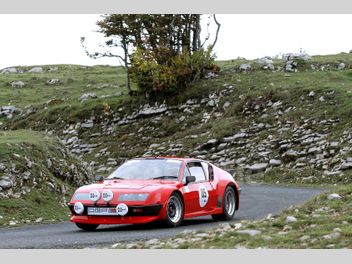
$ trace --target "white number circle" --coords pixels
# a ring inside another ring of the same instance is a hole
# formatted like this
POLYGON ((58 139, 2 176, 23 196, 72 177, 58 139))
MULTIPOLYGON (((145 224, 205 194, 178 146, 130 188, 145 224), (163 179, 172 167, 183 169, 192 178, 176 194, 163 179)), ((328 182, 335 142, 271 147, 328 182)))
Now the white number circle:
POLYGON ((102 197, 104 201, 109 202, 113 199, 113 192, 110 190, 104 190, 102 193, 102 197))
POLYGON ((126 204, 122 203, 120 203, 116 208, 116 210, 117 214, 123 216, 127 214, 128 212, 128 206, 126 204))
POLYGON ((202 185, 199 188, 199 201, 200 207, 204 207, 207 203, 209 198, 209 195, 206 187, 202 185))
POLYGON ((74 211, 78 214, 82 214, 84 210, 84 207, 82 203, 80 202, 76 202, 74 205, 74 211))
POLYGON ((100 195, 99 191, 95 190, 94 190, 90 192, 89 195, 89 199, 94 202, 96 202, 100 199, 100 195))

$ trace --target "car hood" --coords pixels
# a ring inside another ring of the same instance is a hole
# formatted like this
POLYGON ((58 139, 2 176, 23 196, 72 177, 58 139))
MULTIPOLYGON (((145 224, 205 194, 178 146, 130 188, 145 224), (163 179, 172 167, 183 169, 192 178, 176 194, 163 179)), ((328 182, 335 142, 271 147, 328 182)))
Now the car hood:
POLYGON ((172 185, 174 186, 180 183, 178 181, 162 180, 106 180, 102 183, 99 183, 87 185, 79 188, 77 191, 84 192, 89 192, 92 190, 98 190, 109 189, 118 191, 119 190, 127 190, 132 192, 136 191, 150 192, 172 185))

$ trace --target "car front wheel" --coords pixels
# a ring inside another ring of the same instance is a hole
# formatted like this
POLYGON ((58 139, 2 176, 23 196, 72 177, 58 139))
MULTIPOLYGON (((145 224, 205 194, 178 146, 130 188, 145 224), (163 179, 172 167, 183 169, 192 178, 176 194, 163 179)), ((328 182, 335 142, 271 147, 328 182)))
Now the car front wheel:
POLYGON ((212 215, 212 217, 214 220, 221 221, 228 221, 234 218, 236 207, 236 194, 233 188, 229 186, 228 186, 225 191, 224 193, 223 208, 223 212, 220 214, 212 215))
POLYGON ((89 224, 75 223, 77 227, 85 231, 92 231, 96 230, 96 228, 100 225, 89 224))
POLYGON ((183 220, 184 211, 184 207, 183 202, 179 194, 175 193, 173 193, 169 198, 167 203, 166 212, 166 222, 167 226, 171 227, 175 227, 180 225, 183 220))

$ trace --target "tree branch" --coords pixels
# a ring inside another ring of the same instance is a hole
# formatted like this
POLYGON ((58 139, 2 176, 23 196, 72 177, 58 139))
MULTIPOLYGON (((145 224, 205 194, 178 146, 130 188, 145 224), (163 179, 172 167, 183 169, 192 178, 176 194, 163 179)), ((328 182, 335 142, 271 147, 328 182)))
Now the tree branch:
POLYGON ((215 22, 217 25, 217 29, 215 39, 211 48, 212 49, 213 49, 218 39, 219 29, 220 31, 221 24, 217 21, 216 16, 217 15, 213 14, 213 18, 215 22))

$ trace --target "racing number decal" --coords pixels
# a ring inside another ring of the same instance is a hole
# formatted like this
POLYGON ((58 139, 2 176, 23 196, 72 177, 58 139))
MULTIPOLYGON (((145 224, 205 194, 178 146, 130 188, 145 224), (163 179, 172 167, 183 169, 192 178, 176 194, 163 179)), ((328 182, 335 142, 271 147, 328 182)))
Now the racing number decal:
POLYGON ((209 198, 209 195, 206 187, 202 185, 199 188, 199 199, 200 207, 204 207, 207 203, 209 198))

